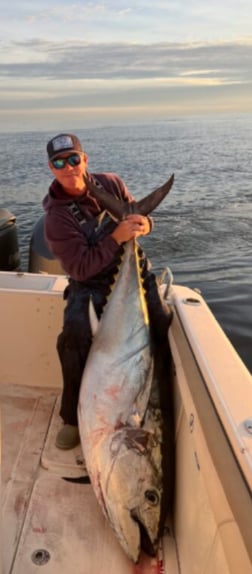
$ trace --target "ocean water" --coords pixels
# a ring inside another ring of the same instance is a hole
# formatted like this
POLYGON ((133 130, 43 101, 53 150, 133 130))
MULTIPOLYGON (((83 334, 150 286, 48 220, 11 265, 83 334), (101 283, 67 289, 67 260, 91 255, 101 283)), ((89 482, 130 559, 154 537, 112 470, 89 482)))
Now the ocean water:
MULTIPOLYGON (((175 173, 175 183, 169 195, 154 213, 154 231, 141 242, 152 263, 154 271, 158 274, 168 265, 172 269, 175 282, 199 289, 226 333, 250 371, 252 371, 252 115, 245 114, 237 116, 224 116, 188 118, 176 118, 149 124, 116 126, 75 130, 89 156, 89 171, 115 171, 124 179, 131 193, 138 199, 164 183, 171 174, 175 173)), ((41 203, 51 181, 45 150, 47 141, 56 133, 40 132, 0 134, 0 206, 9 209, 17 218, 17 223, 22 269, 27 271, 29 243, 34 225, 43 212, 41 203)), ((62 132, 70 129, 62 125, 62 132)))

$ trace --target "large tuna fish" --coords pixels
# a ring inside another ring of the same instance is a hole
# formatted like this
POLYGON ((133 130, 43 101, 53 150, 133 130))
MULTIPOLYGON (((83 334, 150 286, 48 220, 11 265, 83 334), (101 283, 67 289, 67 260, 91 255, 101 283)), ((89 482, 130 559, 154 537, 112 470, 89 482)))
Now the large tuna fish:
POLYGON ((130 240, 126 245, 119 272, 92 343, 82 380, 78 408, 78 418, 81 441, 87 468, 94 491, 99 502, 126 553, 133 561, 137 563, 142 548, 150 554, 155 555, 164 516, 163 425, 159 402, 159 393, 148 316, 137 251, 137 244, 130 240))

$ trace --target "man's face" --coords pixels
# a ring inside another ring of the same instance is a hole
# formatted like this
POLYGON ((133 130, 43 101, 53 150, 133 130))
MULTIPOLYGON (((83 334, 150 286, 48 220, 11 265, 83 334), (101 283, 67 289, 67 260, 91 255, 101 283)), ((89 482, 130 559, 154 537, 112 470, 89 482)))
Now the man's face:
POLYGON ((49 167, 54 176, 68 194, 74 196, 82 194, 84 192, 85 186, 83 179, 83 174, 86 174, 88 160, 88 156, 82 152, 69 152, 64 152, 49 162, 49 167))

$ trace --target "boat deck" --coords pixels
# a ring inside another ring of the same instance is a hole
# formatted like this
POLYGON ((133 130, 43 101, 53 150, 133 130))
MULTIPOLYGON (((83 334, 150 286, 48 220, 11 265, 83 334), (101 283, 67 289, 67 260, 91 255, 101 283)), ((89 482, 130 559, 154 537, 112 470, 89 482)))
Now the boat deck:
POLYGON ((58 414, 62 380, 55 342, 62 325, 64 279, 54 276, 1 273, 0 290, 1 320, 3 327, 0 331, 0 390, 2 429, 2 485, 1 500, 3 519, 1 547, 3 567, 0 574, 70 574, 202 574, 252 574, 252 445, 251 422, 252 388, 251 377, 202 298, 199 294, 185 287, 173 286, 170 296, 174 311, 174 316, 169 336, 174 368, 173 373, 175 428, 175 492, 173 517, 169 518, 157 558, 152 559, 142 555, 139 564, 134 565, 126 557, 109 525, 105 520, 90 485, 73 480, 86 475, 81 447, 66 452, 57 450, 54 444, 56 434, 61 422, 58 414), (171 524, 176 534, 175 541, 171 524))
POLYGON ((109 525, 105 520, 89 483, 79 483, 77 479, 85 479, 87 475, 80 446, 68 451, 61 451, 55 447, 55 436, 62 423, 58 414, 60 397, 58 389, 24 386, 20 385, 1 385, 0 390, 2 417, 2 493, 3 527, 2 543, 3 559, 3 574, 32 574, 39 571, 39 566, 43 565, 43 574, 69 574, 70 571, 79 574, 141 574, 178 573, 175 541, 168 523, 165 534, 161 543, 158 557, 154 559, 142 555, 139 565, 132 564, 125 555, 109 525))

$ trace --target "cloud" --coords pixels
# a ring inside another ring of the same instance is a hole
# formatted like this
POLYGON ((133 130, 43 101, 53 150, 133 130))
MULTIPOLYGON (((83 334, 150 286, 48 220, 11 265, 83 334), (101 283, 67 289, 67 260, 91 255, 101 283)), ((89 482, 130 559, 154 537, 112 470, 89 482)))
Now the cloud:
POLYGON ((4 129, 9 126, 13 129, 27 129, 27 126, 50 127, 66 123, 66 118, 70 118, 74 125, 78 125, 78 121, 87 122, 97 122, 104 118, 104 122, 133 117, 138 118, 162 117, 166 114, 201 113, 220 111, 252 111, 251 85, 252 81, 252 37, 238 41, 213 43, 201 42, 162 42, 150 44, 113 42, 93 43, 76 40, 68 41, 37 39, 2 42, 0 65, 1 90, 0 95, 0 124, 4 129))
POLYGON ((41 37, 51 40, 55 39, 69 41, 74 38, 100 42, 123 41, 150 43, 161 41, 196 41, 202 39, 212 41, 233 39, 241 35, 251 34, 252 5, 250 0, 224 0, 220 2, 216 0, 191 0, 187 3, 183 0, 158 0, 154 2, 150 0, 112 0, 89 0, 72 2, 68 0, 21 0, 13 0, 7 4, 5 0, 0 0, 1 17, 0 22, 0 37, 8 39, 41 37))
POLYGON ((252 41, 251 30, 252 8, 251 0, 222 0, 189 0, 155 0, 59 0, 14 0, 8 2, 0 0, 0 78, 1 82, 0 101, 0 124, 9 125, 16 129, 20 117, 20 124, 44 126, 47 115, 50 128, 54 117, 65 124, 66 118, 75 118, 76 126, 81 117, 86 121, 90 118, 129 117, 131 113, 137 117, 161 115, 177 110, 177 114, 220 109, 252 111, 251 85, 252 79, 252 41))
POLYGON ((110 44, 104 43, 99 44, 80 42, 56 42, 37 40, 30 40, 26 42, 15 42, 8 46, 9 61, 0 61, 0 77, 26 79, 43 78, 47 80, 109 80, 114 81, 120 79, 134 80, 163 78, 178 81, 182 78, 189 80, 191 73, 194 83, 197 77, 200 85, 202 78, 219 79, 219 83, 252 82, 252 39, 234 43, 230 42, 215 44, 205 43, 162 43, 149 45, 114 43, 110 44))

